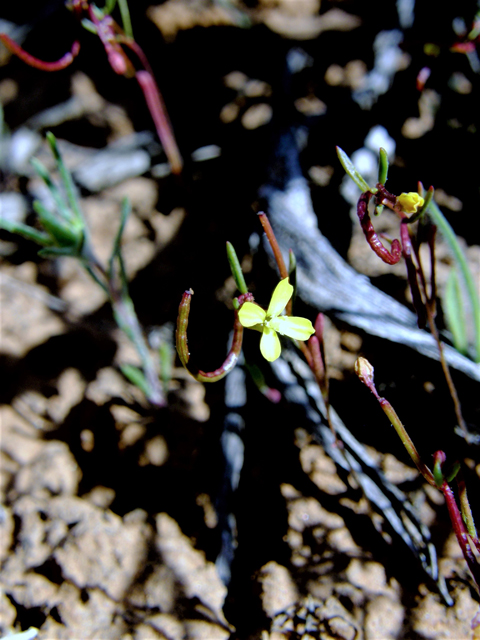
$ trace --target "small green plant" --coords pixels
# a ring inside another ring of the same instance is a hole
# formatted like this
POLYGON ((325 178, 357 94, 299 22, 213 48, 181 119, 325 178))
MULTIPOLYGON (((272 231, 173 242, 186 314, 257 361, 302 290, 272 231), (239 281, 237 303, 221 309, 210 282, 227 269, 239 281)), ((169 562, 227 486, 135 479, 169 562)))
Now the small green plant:
MULTIPOLYGON (((443 348, 435 321, 436 311, 435 242, 437 227, 441 231, 451 250, 458 270, 461 274, 470 299, 475 335, 474 340, 476 361, 480 363, 480 304, 477 290, 466 260, 452 229, 433 199, 434 190, 431 186, 426 193, 419 182, 418 193, 412 192, 396 196, 388 191, 385 187, 388 171, 388 158, 384 149, 380 149, 379 158, 378 183, 373 187, 368 184, 357 170, 345 152, 337 146, 337 155, 345 171, 362 192, 357 203, 357 213, 363 232, 368 243, 377 256, 387 264, 395 264, 403 257, 405 261, 408 281, 419 327, 423 328, 427 325, 437 344, 443 371, 454 406, 459 428, 463 436, 467 440, 471 437, 462 415, 460 402, 443 353, 443 348), (385 206, 394 212, 399 219, 400 240, 384 238, 390 245, 390 250, 385 246, 374 228, 369 211, 369 203, 373 197, 375 205, 375 214, 379 215, 385 206), (431 279, 428 284, 420 254, 420 245, 424 242, 429 246, 431 279), (417 223, 415 233, 413 223, 417 223)), ((455 315, 457 335, 465 324, 464 319, 458 319, 459 308, 455 315)), ((466 340, 463 335, 462 346, 466 340)))
MULTIPOLYGON (((393 407, 387 399, 379 395, 374 383, 374 368, 365 358, 359 357, 355 364, 355 370, 358 377, 374 395, 388 419, 394 427, 410 457, 425 480, 432 486, 438 489, 443 493, 454 532, 473 579, 476 590, 480 594, 480 543, 469 502, 465 483, 461 473, 461 468, 458 462, 454 463, 449 472, 445 472, 446 454, 442 451, 436 451, 433 455, 433 471, 423 461, 400 418, 393 407), (451 484, 456 479, 460 509, 457 503, 451 484)), ((480 627, 480 612, 472 622, 472 628, 480 627)))
POLYGON ((103 266, 94 253, 85 219, 80 208, 71 175, 64 163, 55 138, 52 133, 47 133, 47 139, 56 161, 63 191, 57 186, 45 166, 35 159, 32 162, 36 171, 46 184, 55 204, 55 208, 51 211, 38 201, 34 201, 34 208, 37 213, 41 229, 0 218, 0 227, 33 241, 44 248, 39 250, 39 255, 52 258, 67 256, 79 260, 94 281, 105 291, 111 304, 116 323, 132 342, 139 356, 142 365, 141 369, 132 365, 126 364, 121 366, 122 371, 129 380, 142 390, 152 405, 159 407, 165 406, 166 402, 164 390, 160 381, 157 365, 150 352, 128 291, 128 283, 121 248, 122 236, 130 210, 128 200, 123 201, 119 226, 113 245, 108 267, 103 266))
MULTIPOLYGON (((280 280, 273 293, 268 309, 264 309, 254 302, 254 297, 248 290, 239 260, 231 243, 227 241, 227 255, 233 277, 240 294, 233 302, 235 316, 234 321, 232 345, 223 364, 216 370, 207 373, 191 362, 188 346, 187 331, 191 301, 193 290, 184 291, 177 316, 176 346, 181 362, 194 378, 202 382, 216 382, 229 373, 237 364, 243 341, 243 327, 250 328, 261 332, 260 350, 263 357, 268 361, 273 362, 281 355, 281 344, 278 334, 291 338, 302 352, 317 381, 326 405, 327 419, 334 434, 334 430, 330 420, 330 412, 328 396, 328 377, 326 372, 323 333, 324 322, 322 314, 318 314, 314 327, 309 319, 292 316, 292 301, 295 296, 296 272, 296 261, 293 252, 289 251, 289 268, 287 268, 271 225, 265 213, 260 212, 258 216, 274 255, 280 275, 280 280)), ((280 398, 279 392, 267 386, 260 369, 256 364, 247 362, 246 366, 259 390, 273 402, 278 402, 280 398)))

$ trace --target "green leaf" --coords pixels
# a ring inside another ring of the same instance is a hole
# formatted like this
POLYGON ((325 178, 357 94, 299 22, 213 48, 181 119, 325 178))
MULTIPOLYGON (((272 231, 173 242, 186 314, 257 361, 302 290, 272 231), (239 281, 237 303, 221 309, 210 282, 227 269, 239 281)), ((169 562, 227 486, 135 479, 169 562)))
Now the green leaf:
POLYGON ((111 280, 114 276, 114 262, 116 257, 118 261, 123 295, 128 295, 128 282, 125 267, 121 250, 121 242, 126 223, 131 210, 130 201, 126 197, 122 199, 120 224, 116 235, 109 263, 109 277, 111 280))
POLYGON ((295 255, 293 251, 289 248, 289 263, 288 267, 289 279, 289 283, 293 286, 292 305, 295 301, 297 293, 297 263, 295 255))
POLYGON ((243 274, 241 266, 234 248, 231 243, 227 241, 226 246, 227 253, 227 257, 230 267, 231 271, 237 287, 241 294, 246 294, 248 290, 243 274))
POLYGON ((118 0, 118 3, 121 15, 123 28, 125 35, 133 40, 133 32, 131 22, 130 14, 127 0, 118 0))
POLYGON ((51 237, 29 226, 20 223, 12 222, 3 218, 0 218, 0 227, 12 233, 17 234, 29 240, 31 240, 43 246, 47 246, 53 244, 51 237))
POLYGON ((445 292, 444 305, 444 309, 447 325, 452 334, 455 347, 460 353, 467 354, 468 348, 468 342, 465 313, 465 307, 456 268, 452 268, 448 277, 445 292))
POLYGON ((73 224, 66 221, 59 220, 57 216, 44 207, 39 201, 34 201, 33 206, 39 217, 41 224, 59 246, 65 248, 69 248, 72 256, 77 256, 83 243, 83 229, 79 229, 73 224))
POLYGON ((378 190, 374 187, 370 187, 355 167, 349 157, 341 148, 337 146, 336 149, 338 157, 345 171, 349 176, 355 183, 363 193, 368 191, 375 194, 378 190))
POLYGON ((54 201, 59 215, 66 221, 71 222, 73 218, 72 214, 57 186, 53 181, 51 176, 46 167, 39 161, 35 158, 32 158, 30 162, 39 176, 46 184, 54 201))
POLYGON ((63 159, 58 148, 57 142, 55 137, 51 132, 47 132, 46 137, 56 161, 62 182, 64 186, 70 208, 77 220, 83 222, 83 217, 79 205, 73 180, 71 174, 66 167, 63 161, 63 159))
POLYGON ((432 199, 428 205, 428 212, 437 227, 449 246, 456 264, 459 273, 464 281, 470 304, 471 312, 473 317, 474 335, 475 361, 480 363, 480 301, 478 291, 478 282, 476 282, 469 268, 466 257, 456 237, 455 233, 436 203, 432 199))
POLYGON ((143 373, 139 368, 132 365, 126 364, 121 364, 120 368, 124 376, 133 384, 142 391, 148 399, 150 393, 150 389, 147 381, 143 373))
POLYGON ((41 257, 51 258, 55 258, 63 256, 70 257, 74 257, 74 258, 78 257, 76 253, 71 248, 67 247, 48 247, 42 249, 38 251, 38 255, 41 257))
POLYGON ((174 355, 172 347, 169 341, 163 340, 160 344, 158 349, 159 355, 160 373, 160 377, 165 394, 168 390, 168 386, 173 376, 173 365, 174 355))
POLYGON ((378 182, 383 185, 386 183, 389 166, 388 155, 384 148, 379 148, 379 161, 378 178, 378 182))

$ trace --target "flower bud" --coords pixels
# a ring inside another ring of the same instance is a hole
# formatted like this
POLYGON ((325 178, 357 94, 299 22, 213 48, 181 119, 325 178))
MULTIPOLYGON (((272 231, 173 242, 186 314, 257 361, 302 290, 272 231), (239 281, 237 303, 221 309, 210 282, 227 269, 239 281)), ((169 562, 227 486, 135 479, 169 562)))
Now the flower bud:
POLYGON ((410 192, 408 193, 402 193, 396 200, 396 204, 400 209, 406 213, 416 213, 424 204, 424 199, 418 193, 414 192, 410 192))

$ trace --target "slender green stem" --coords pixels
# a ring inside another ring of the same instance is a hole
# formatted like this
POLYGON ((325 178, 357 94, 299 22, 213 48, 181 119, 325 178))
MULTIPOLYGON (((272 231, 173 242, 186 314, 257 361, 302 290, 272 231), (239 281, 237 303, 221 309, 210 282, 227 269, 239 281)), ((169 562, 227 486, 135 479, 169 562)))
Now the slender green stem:
POLYGON ((131 299, 127 296, 123 295, 119 296, 116 292, 112 292, 111 299, 112 306, 117 324, 125 333, 133 343, 141 360, 143 369, 149 392, 147 395, 149 401, 154 405, 158 407, 162 407, 166 405, 157 370, 136 315, 131 299))
POLYGON ((437 487, 434 476, 429 468, 423 462, 413 442, 409 436, 403 424, 391 404, 384 398, 379 396, 374 383, 374 369, 370 362, 363 357, 359 357, 355 364, 355 371, 360 380, 369 388, 376 398, 385 414, 393 425, 403 444, 413 461, 424 478, 433 486, 437 487))

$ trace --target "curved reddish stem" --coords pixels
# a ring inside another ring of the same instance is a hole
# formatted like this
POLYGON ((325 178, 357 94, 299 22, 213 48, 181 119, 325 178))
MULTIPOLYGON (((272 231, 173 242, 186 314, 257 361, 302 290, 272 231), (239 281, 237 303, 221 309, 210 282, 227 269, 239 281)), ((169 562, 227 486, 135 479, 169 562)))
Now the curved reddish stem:
POLYGON ((70 52, 68 52, 57 61, 49 62, 38 59, 27 52, 11 38, 7 34, 0 33, 0 41, 14 54, 27 64, 32 67, 45 71, 56 71, 61 70, 69 66, 80 51, 80 44, 78 41, 74 41, 70 52))
MULTIPOLYGON (((184 292, 180 305, 177 319, 176 342, 176 346, 178 354, 183 365, 196 380, 203 382, 215 382, 221 379, 225 376, 235 367, 241 350, 243 338, 243 327, 240 323, 237 311, 235 311, 234 332, 231 348, 225 360, 221 366, 215 370, 210 372, 206 372, 196 367, 194 367, 189 363, 190 357, 188 346, 187 331, 191 299, 194 291, 190 290, 184 292)), ((242 295, 238 298, 240 305, 247 301, 253 301, 253 296, 250 292, 242 295)))
POLYGON ((368 211, 368 204, 372 196, 371 192, 368 191, 361 194, 357 204, 357 214, 366 239, 373 251, 386 263, 391 265, 395 264, 399 261, 402 254, 402 248, 400 242, 396 239, 393 240, 390 251, 383 245, 372 224, 368 211))

